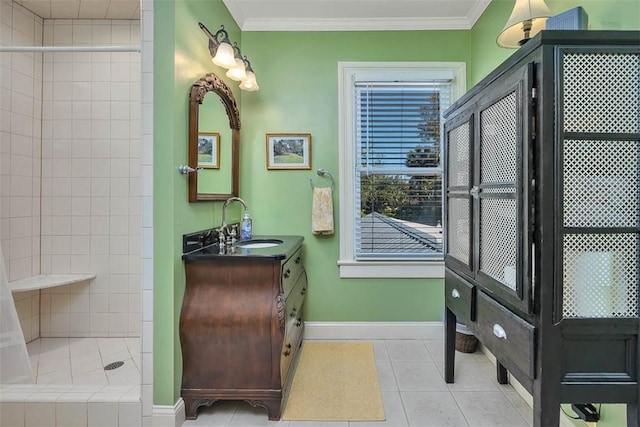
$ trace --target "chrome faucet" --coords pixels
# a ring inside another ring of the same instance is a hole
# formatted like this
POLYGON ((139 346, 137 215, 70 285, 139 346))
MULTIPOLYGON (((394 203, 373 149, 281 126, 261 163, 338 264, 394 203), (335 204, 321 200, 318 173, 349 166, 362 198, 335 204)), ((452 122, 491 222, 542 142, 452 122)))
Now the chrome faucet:
MULTIPOLYGON (((222 212, 222 224, 219 230, 219 232, 223 234, 221 235, 227 234, 226 211, 227 208, 230 203, 235 201, 239 202, 243 205, 245 212, 248 208, 248 207, 245 201, 238 197, 231 197, 226 200, 223 205, 222 212)), ((220 242, 221 244, 224 242, 220 242)))

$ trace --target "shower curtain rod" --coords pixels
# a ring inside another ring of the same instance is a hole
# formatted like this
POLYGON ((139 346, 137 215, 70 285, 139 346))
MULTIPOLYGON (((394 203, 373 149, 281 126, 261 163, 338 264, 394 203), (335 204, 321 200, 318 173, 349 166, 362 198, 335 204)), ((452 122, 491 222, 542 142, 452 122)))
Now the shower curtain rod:
POLYGON ((140 45, 133 45, 129 46, 0 46, 0 52, 141 52, 141 48, 140 45))

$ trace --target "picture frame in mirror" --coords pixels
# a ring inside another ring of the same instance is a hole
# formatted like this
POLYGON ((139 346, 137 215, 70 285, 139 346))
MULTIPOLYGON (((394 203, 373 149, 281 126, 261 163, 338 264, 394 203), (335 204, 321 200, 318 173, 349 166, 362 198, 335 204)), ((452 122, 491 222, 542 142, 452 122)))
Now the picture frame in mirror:
POLYGON ((198 132, 198 167, 210 169, 220 169, 220 134, 213 132, 198 132))

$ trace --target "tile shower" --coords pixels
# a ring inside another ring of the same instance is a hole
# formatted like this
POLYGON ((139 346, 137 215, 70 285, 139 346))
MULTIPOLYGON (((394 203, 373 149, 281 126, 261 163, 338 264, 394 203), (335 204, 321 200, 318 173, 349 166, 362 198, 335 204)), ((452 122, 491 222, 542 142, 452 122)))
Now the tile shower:
MULTIPOLYGON (((141 250, 141 63, 140 52, 24 52, 0 53, 0 89, 1 183, 0 234, 6 269, 9 282, 44 274, 97 274, 95 279, 74 284, 13 294, 24 335, 32 349, 58 341, 68 342, 69 349, 85 340, 126 339, 137 354, 137 378, 131 387, 119 383, 111 388, 92 385, 63 384, 47 390, 57 395, 47 401, 47 393, 26 393, 27 386, 2 386, 2 422, 15 421, 21 425, 37 425, 40 416, 50 422, 51 409, 63 426, 65 417, 84 412, 90 418, 103 410, 124 425, 140 425, 140 420, 141 250), (5 419, 10 412, 19 419, 5 419), (60 407, 60 402, 72 405, 60 407)), ((2 46, 140 45, 140 21, 42 19, 13 2, 2 0, 0 17, 2 46)))

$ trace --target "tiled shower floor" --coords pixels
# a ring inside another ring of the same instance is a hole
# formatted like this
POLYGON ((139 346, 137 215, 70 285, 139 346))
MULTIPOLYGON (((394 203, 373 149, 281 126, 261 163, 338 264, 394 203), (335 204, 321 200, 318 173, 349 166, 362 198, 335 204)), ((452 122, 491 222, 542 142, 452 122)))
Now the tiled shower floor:
POLYGON ((141 368, 140 357, 140 338, 39 338, 27 344, 27 349, 30 356, 35 384, 68 384, 139 385, 141 368), (103 369, 109 364, 120 361, 124 362, 123 366, 110 370, 103 369))

